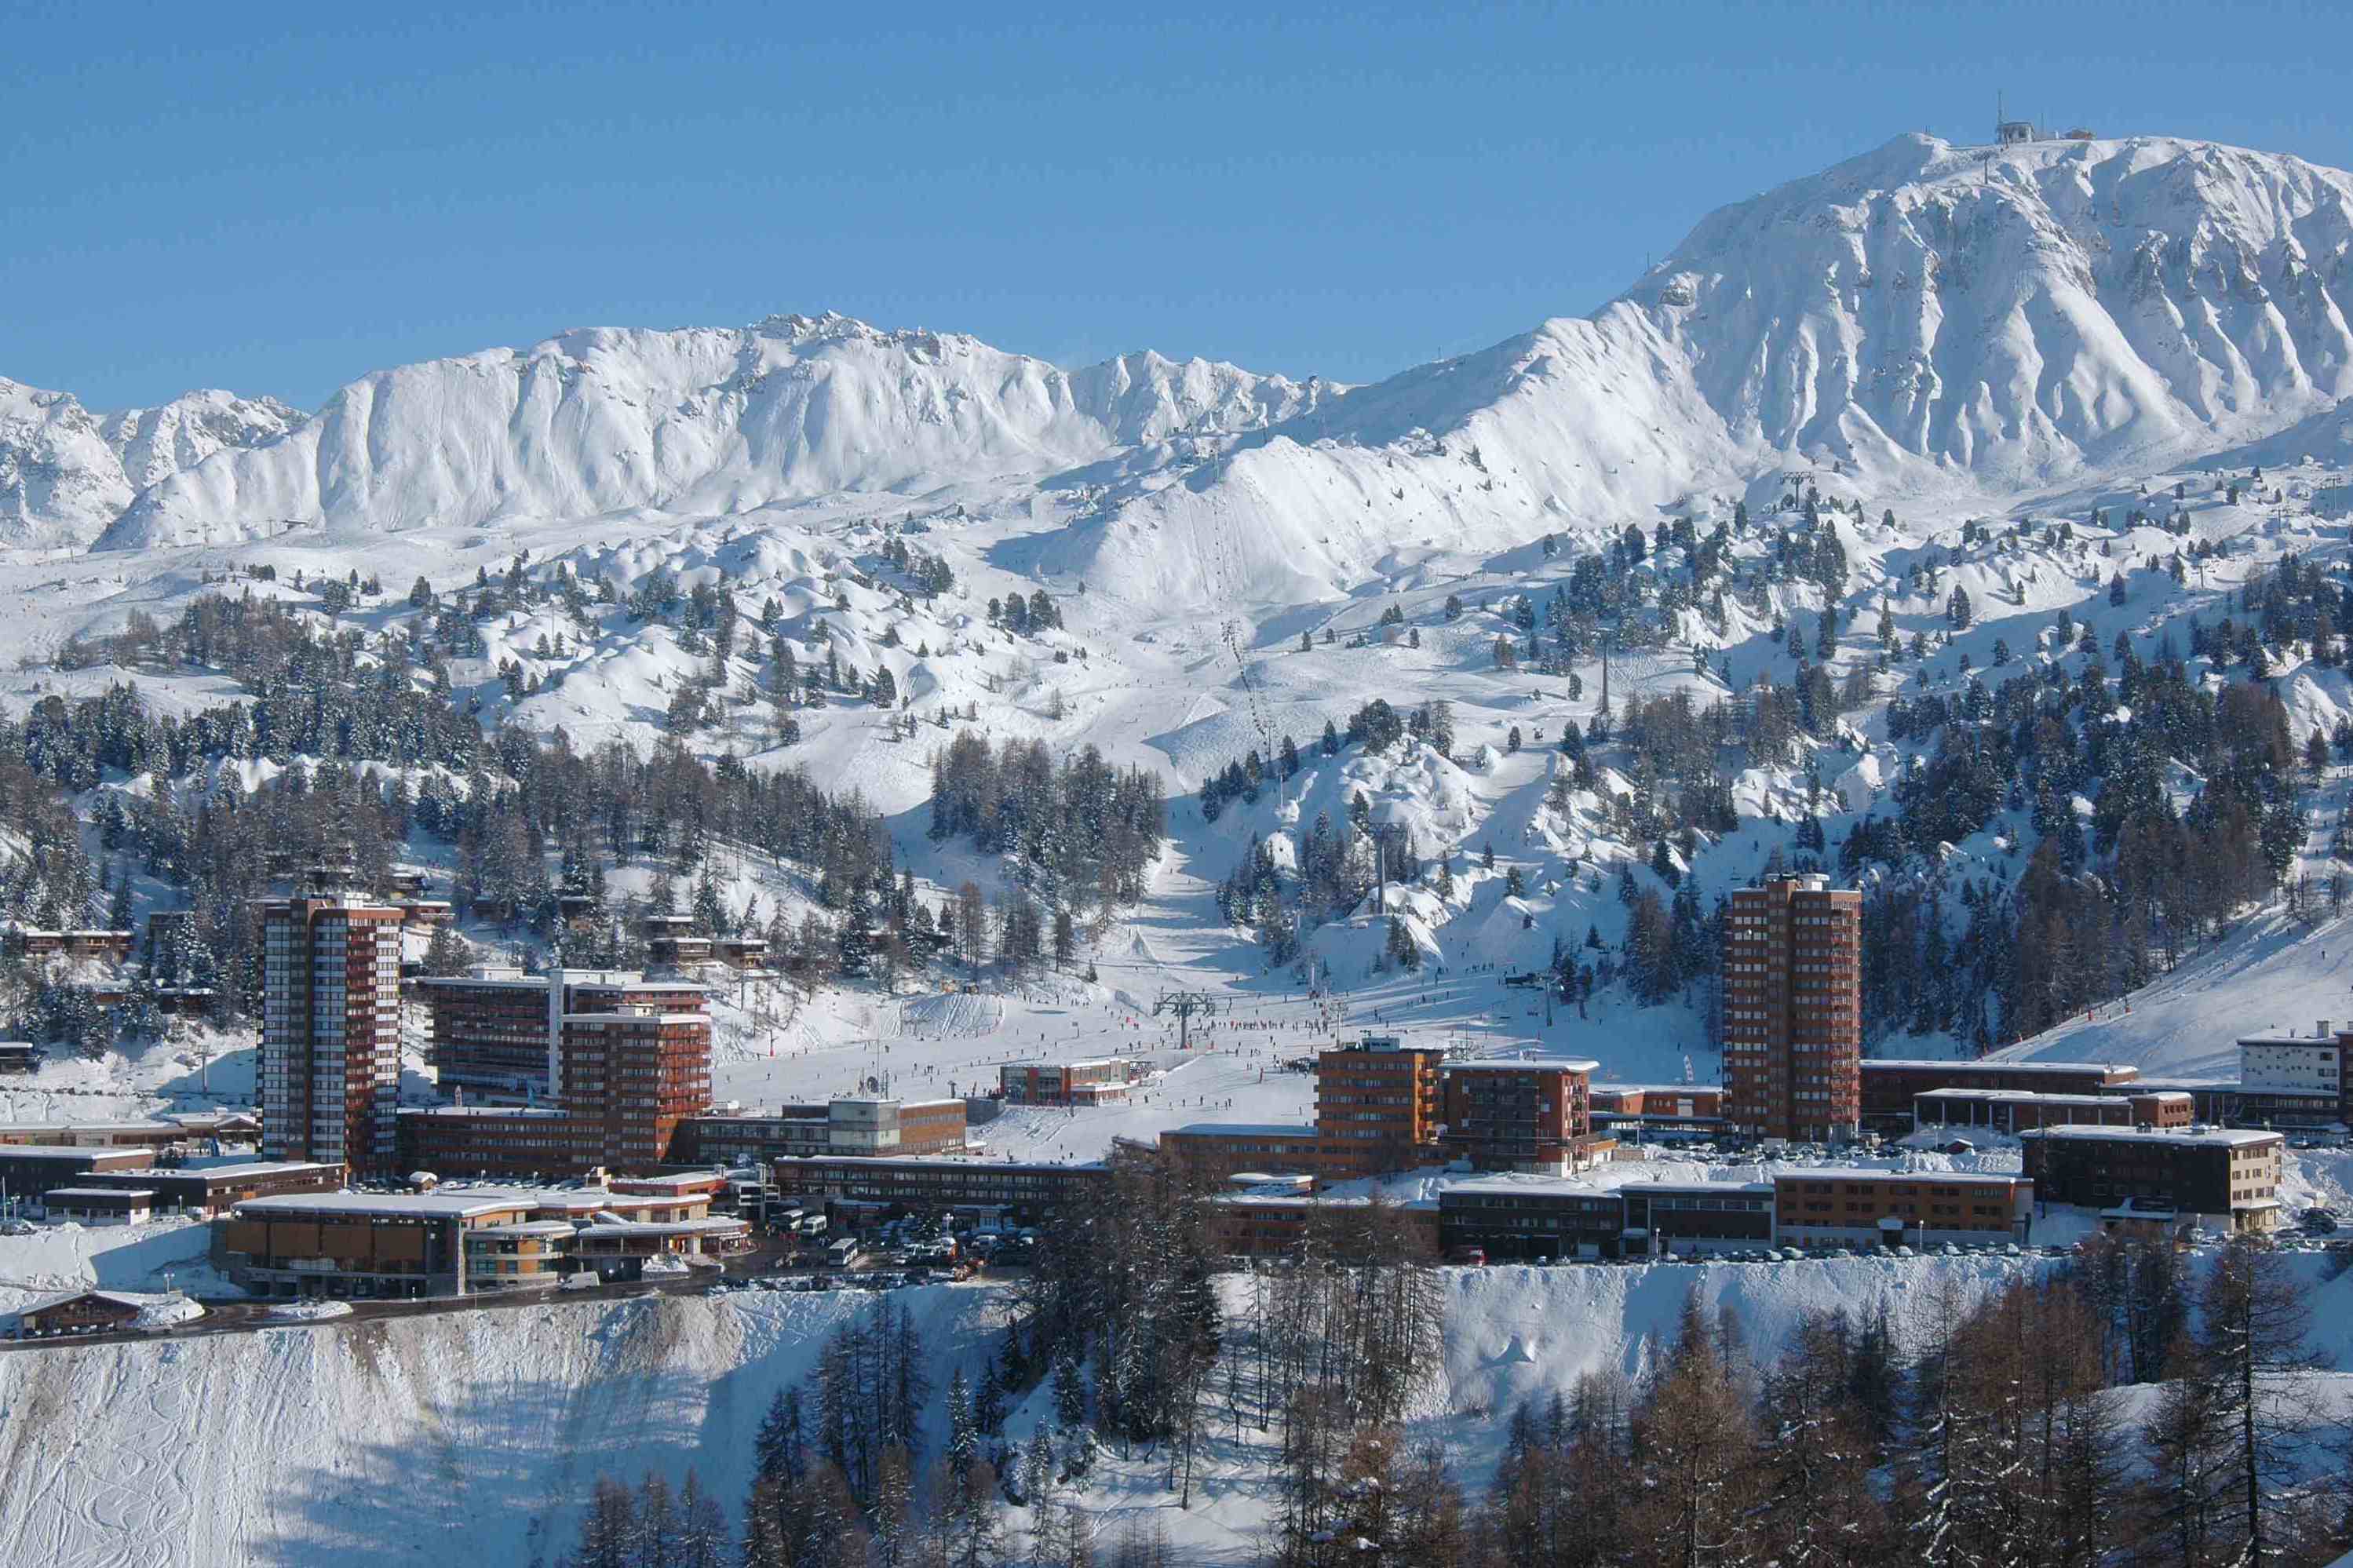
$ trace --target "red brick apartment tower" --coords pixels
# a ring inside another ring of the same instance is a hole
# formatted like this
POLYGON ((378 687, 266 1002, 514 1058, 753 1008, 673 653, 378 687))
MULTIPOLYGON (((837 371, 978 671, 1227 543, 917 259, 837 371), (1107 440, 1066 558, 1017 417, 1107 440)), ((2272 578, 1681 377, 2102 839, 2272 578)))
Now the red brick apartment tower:
POLYGON ((1830 889, 1825 877, 1812 874, 1733 892, 1725 936, 1723 1037, 1727 1123, 1734 1132, 1757 1138, 1820 1142, 1853 1136, 1861 1111, 1860 892, 1830 889))
POLYGON ((571 1121, 575 1161, 582 1168, 601 1163, 609 1170, 647 1172, 668 1160, 680 1120, 710 1110, 711 1104, 711 1018, 702 1012, 617 1005, 611 1009, 563 1016, 557 1095, 571 1121))
POLYGON ((354 889, 355 875, 348 866, 321 866, 309 872, 307 890, 265 903, 264 1012, 261 1048, 262 1152, 265 1159, 342 1164, 358 1175, 387 1174, 394 1162, 399 1061, 401 910, 366 899, 354 889))

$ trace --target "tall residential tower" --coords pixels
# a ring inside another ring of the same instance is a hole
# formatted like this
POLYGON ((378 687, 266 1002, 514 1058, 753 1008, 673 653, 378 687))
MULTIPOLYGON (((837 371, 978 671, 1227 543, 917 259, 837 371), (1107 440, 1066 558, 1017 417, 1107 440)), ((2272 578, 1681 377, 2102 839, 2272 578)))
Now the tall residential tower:
POLYGON ((342 1163, 356 1175, 385 1174, 394 1162, 399 1064, 399 993, 402 911, 358 893, 351 868, 322 866, 310 871, 303 891, 265 904, 264 1013, 261 1051, 262 1152, 266 1159, 342 1163))
POLYGON ((1830 889, 1825 877, 1811 874, 1733 892, 1725 932, 1723 1032, 1726 1123, 1734 1132, 1757 1138, 1825 1142, 1853 1137, 1861 1114, 1860 892, 1830 889))

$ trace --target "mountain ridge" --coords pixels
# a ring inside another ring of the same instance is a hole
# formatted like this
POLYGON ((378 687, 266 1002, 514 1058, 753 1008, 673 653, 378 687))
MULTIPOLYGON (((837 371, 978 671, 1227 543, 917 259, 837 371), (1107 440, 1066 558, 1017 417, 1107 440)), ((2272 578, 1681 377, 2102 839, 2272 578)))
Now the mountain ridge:
MULTIPOLYGON (((1915 132, 1704 216, 1669 257, 1588 316, 1555 318, 1501 343, 1354 388, 1139 352, 1070 371, 955 333, 882 329, 837 314, 772 316, 745 328, 575 328, 539 342, 370 373, 297 426, 178 464, 123 502, 93 547, 113 550, 255 540, 297 526, 360 531, 636 510, 704 516, 839 493, 982 494, 1046 504, 1037 565, 1166 599, 1323 597, 1437 542, 1504 551, 1559 529, 1616 527, 1803 468, 1835 469, 1890 497, 2020 493, 2245 446, 2324 414, 2353 391, 2353 331, 2339 297, 2353 252, 2353 176, 2284 155, 2163 136, 1960 147, 1915 132)), ((85 520, 118 493, 102 486, 73 499, 85 520)))

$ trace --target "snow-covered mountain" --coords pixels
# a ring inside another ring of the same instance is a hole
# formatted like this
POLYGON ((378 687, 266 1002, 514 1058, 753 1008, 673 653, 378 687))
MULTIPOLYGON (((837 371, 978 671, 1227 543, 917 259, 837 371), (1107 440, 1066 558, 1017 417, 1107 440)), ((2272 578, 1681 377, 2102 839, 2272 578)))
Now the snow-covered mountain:
POLYGON ((1634 312, 1663 332, 1708 402, 1743 443, 1877 468, 1924 462, 2015 483, 2278 427, 2353 391, 2353 337, 2344 315, 2348 250, 2353 247, 2353 177, 2288 157, 2182 140, 2040 141, 1990 153, 1915 135, 1711 216, 1604 321, 1634 312))
MULTIPOLYGON (((1632 289, 1589 318, 1557 320, 1497 346, 1353 390, 1138 353, 1072 373, 957 335, 882 331, 838 316, 774 318, 744 330, 572 331, 533 346, 410 365, 362 377, 292 435, 151 475, 100 541, 109 549, 259 539, 305 524, 336 533, 583 517, 637 510, 700 516, 842 491, 1046 493, 1061 525, 1033 563, 1168 602, 1321 598, 1426 547, 1505 549, 1543 532, 1647 518, 1695 492, 1731 493, 1793 465, 1843 468, 1883 494, 2031 490, 2189 459, 2322 416, 2353 386, 2353 338, 2339 295, 2353 234, 2353 177, 2285 156, 2161 137, 1965 148, 1916 134, 1712 215, 1632 289)), ((100 486, 74 500, 76 517, 102 515, 118 492, 100 486)))
POLYGON ((957 335, 879 330, 838 315, 773 318, 745 330, 571 331, 524 350, 499 350, 380 372, 346 385, 291 438, 175 474, 138 498, 100 542, 107 550, 263 538, 300 524, 353 532, 594 515, 628 509, 708 514, 840 491, 923 491, 1056 474, 1130 448, 1262 427, 1314 407, 1324 389, 1212 363, 1134 354, 1074 374, 957 335))
POLYGON ((302 414, 272 398, 244 398, 218 390, 192 392, 158 407, 95 415, 69 394, 47 391, 0 378, 0 543, 50 545, 88 543, 116 519, 138 491, 224 450, 247 448, 283 434, 302 421, 302 414))
POLYGON ((1630 292, 1588 319, 1553 321, 1523 338, 1355 391, 1234 449, 1175 486, 1139 477, 1072 527, 1072 569, 1113 584, 1148 558, 1161 596, 1169 534, 1187 540, 1197 595, 1282 601, 1358 581, 1374 563, 1430 544, 1497 549, 1577 523, 1647 521, 1695 490, 1736 491, 1792 466, 1840 468, 1882 495, 2033 492, 2134 468, 2163 467, 2320 416, 2353 388, 2353 332, 2346 320, 2353 176, 2284 156, 2182 140, 2042 141, 1994 151, 1915 135, 1712 215, 1630 292))

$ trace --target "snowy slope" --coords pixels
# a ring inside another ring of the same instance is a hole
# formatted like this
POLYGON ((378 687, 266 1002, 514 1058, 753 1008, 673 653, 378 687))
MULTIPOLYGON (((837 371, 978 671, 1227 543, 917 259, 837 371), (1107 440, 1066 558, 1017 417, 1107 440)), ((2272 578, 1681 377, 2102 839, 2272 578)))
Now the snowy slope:
POLYGON ((99 543, 111 550, 266 537, 302 524, 339 532, 472 525, 525 517, 583 518, 633 508, 717 513, 837 491, 922 490, 1051 474, 1145 442, 1260 426, 1313 405, 1320 390, 1201 362, 1178 364, 1141 353, 1072 374, 960 335, 881 331, 840 316, 778 317, 744 330, 572 331, 524 350, 500 350, 384 371, 346 385, 290 439, 197 466, 141 495, 99 543))
MULTIPOLYGON (((0 1500, 0 1560, 85 1568, 134 1560, 155 1568, 245 1568, 332 1562, 358 1568, 422 1562, 549 1564, 571 1545, 590 1485, 601 1474, 634 1481, 650 1468, 678 1486, 690 1468, 737 1514, 750 1479, 753 1431, 775 1390, 806 1377, 828 1331, 863 1312, 874 1297, 838 1292, 575 1302, 0 1356, 0 1457, 17 1481, 0 1500)), ((1925 1320, 1944 1276, 1969 1300, 2036 1261, 1962 1258, 1753 1266, 1449 1269, 1447 1353, 1418 1400, 1409 1436, 1443 1443, 1466 1486, 1487 1483, 1510 1409, 1601 1366, 1639 1373, 1663 1347, 1689 1293, 1737 1326, 1757 1359, 1767 1363, 1807 1310, 1888 1311, 1901 1337, 1925 1320)), ((1163 1489, 1163 1457, 1104 1455, 1077 1496, 1108 1549, 1126 1519, 1158 1520, 1185 1563, 1250 1563, 1275 1502, 1270 1435, 1215 1421, 1207 1437, 1190 1511, 1163 1489)), ((989 1287, 926 1287, 897 1292, 924 1338, 935 1389, 959 1363, 969 1373, 1008 1303, 989 1287)), ((2313 1270, 2320 1346, 2341 1352, 2347 1280, 2321 1282, 2313 1270)), ((1048 1402, 1035 1396, 1010 1413, 1007 1438, 1025 1442, 1048 1402)), ((1249 1323, 1245 1283, 1228 1281, 1228 1321, 1249 1323)))
POLYGON ((1996 1054, 2003 1059, 2091 1060, 2133 1064, 2147 1077, 2187 1076, 2235 1079, 2241 1070, 2235 1042, 2242 1036, 2259 1033, 2308 1034, 2324 1019, 2336 1030, 2353 1026, 2353 918, 2323 919, 2308 925, 2274 913, 2245 923, 2203 952, 2189 954, 2175 972, 2111 1005, 2092 1010, 1996 1054))

